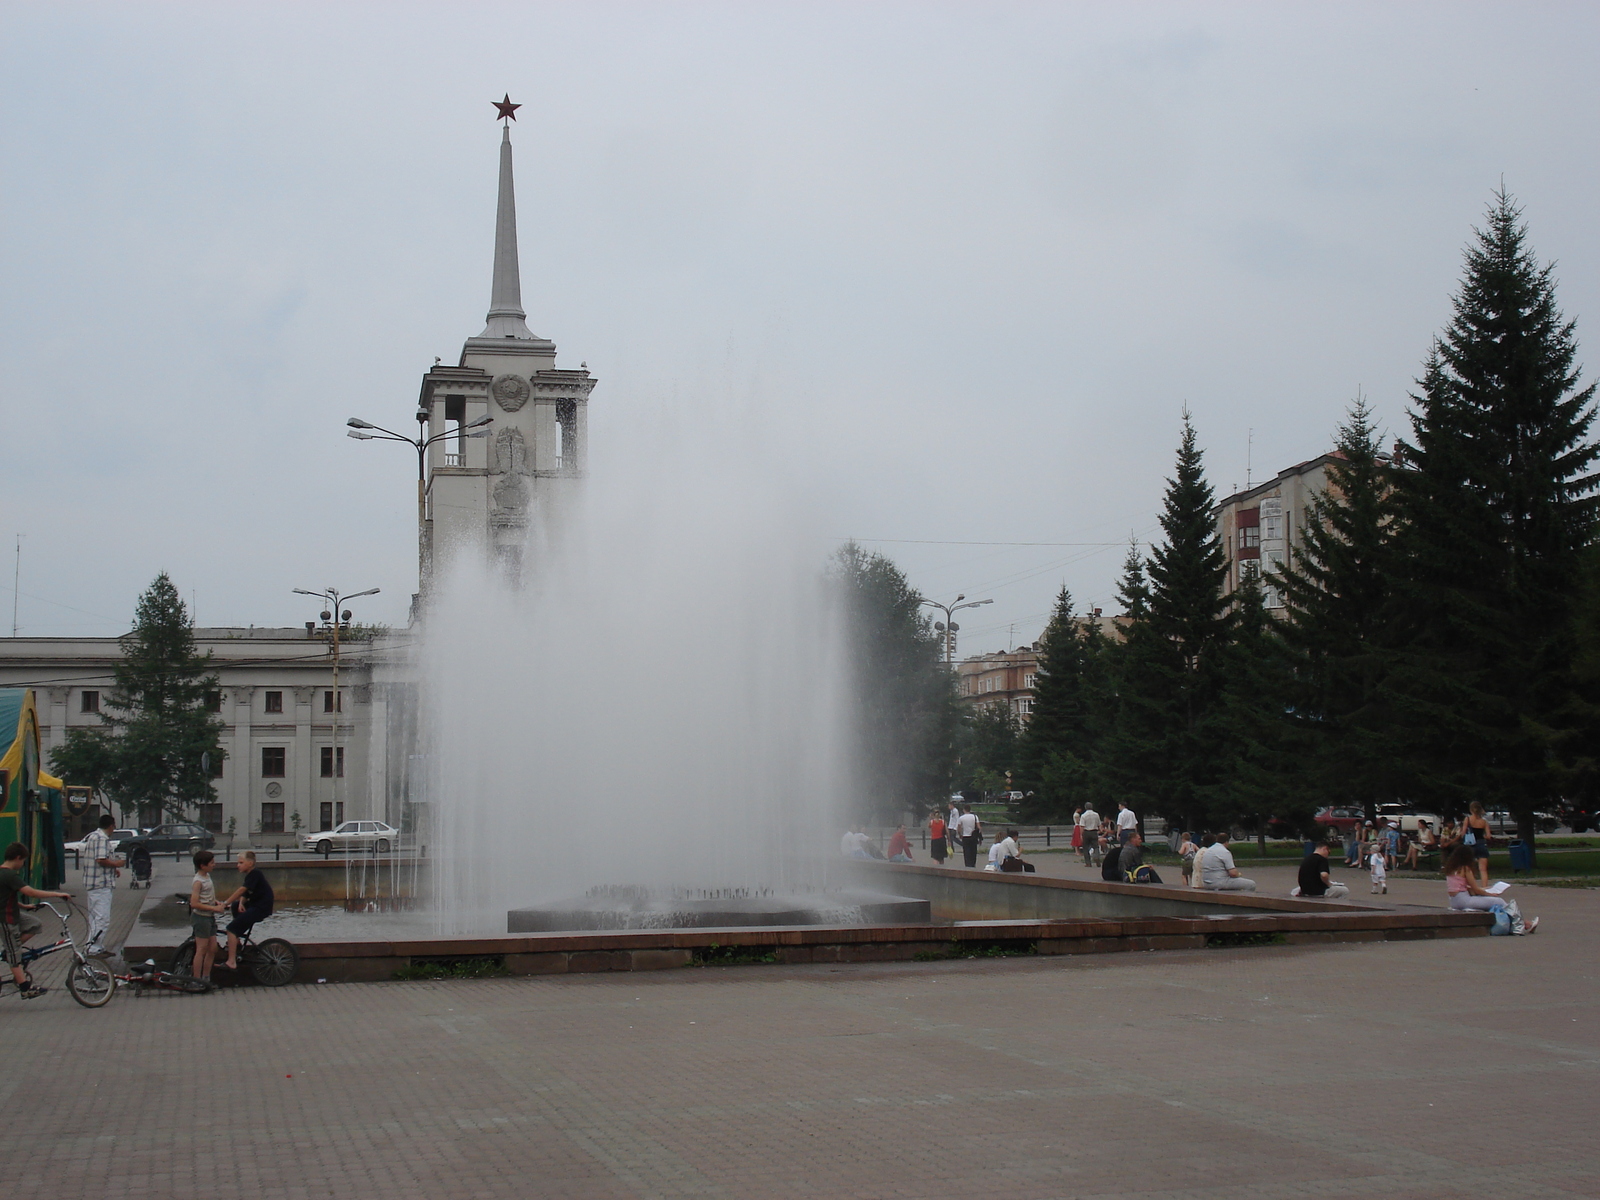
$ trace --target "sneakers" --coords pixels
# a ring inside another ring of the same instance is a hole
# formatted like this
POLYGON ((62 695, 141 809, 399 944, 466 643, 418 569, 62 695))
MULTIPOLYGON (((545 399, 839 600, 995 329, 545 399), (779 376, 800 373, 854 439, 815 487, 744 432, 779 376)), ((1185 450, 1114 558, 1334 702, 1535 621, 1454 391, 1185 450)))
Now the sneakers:
POLYGON ((21 995, 24 1000, 29 1000, 41 997, 47 993, 49 989, 45 987, 37 985, 30 985, 21 992, 21 995))
POLYGON ((1525 933, 1531 934, 1537 931, 1540 919, 1539 917, 1533 917, 1526 922, 1525 933))

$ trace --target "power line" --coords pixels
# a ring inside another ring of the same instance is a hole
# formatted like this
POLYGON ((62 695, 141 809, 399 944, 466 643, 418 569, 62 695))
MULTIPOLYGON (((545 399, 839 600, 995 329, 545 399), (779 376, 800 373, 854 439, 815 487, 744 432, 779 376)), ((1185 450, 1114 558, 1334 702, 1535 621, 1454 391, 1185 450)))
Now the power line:
POLYGON ((1104 547, 1126 545, 1126 540, 1111 542, 1055 542, 1033 541, 975 541, 953 540, 862 538, 834 538, 838 542, 867 542, 887 544, 911 544, 1018 547, 1104 547))

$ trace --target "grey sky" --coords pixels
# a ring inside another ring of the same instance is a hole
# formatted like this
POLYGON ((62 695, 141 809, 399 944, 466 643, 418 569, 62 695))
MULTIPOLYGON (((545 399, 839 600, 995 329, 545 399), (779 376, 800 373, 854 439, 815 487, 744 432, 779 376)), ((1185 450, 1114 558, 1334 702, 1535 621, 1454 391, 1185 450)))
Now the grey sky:
POLYGON ((24 533, 20 622, 24 634, 115 634, 155 571, 169 569, 205 623, 291 624, 313 616, 291 587, 384 587, 362 617, 400 622, 414 581, 413 473, 403 448, 346 441, 345 416, 407 424, 422 371, 480 329, 488 298, 498 131, 488 102, 506 92, 524 105, 515 128, 524 301, 532 328, 601 377, 591 407, 591 462, 604 460, 608 433, 684 406, 728 405, 813 429, 804 467, 832 535, 877 539, 930 596, 991 594, 997 602, 965 623, 964 653, 1035 637, 1058 584, 1109 608, 1122 549, 913 545, 920 541, 1114 542, 1149 536, 1187 401, 1219 495, 1244 482, 1249 428, 1257 478, 1320 452, 1358 386, 1391 430, 1459 272, 1461 247, 1501 177, 1525 207, 1539 254, 1558 260, 1562 300, 1588 353, 1597 339, 1596 10, 1582 5, 651 5, 6 5, 0 9, 0 383, 9 451, 0 485, 8 602, 13 533, 24 533))

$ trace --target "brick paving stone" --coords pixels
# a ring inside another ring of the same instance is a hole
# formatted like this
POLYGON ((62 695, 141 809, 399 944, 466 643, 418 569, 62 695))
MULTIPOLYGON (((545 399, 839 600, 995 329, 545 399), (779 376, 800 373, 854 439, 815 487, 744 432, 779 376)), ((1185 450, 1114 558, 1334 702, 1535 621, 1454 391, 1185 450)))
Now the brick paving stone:
MULTIPOLYGON (((1518 897, 1546 922, 1536 937, 917 963, 745 967, 499 980, 233 989, 203 997, 119 994, 104 1010, 81 1010, 61 991, 35 1002, 0 997, 9 1053, 0 1094, 13 1118, 0 1134, 9 1190, 22 1195, 149 1198, 476 1197, 967 1197, 992 1191, 1009 1196, 1166 1200, 1596 1196, 1600 1166, 1593 1098, 1600 1073, 1599 892, 1525 888, 1518 897)), ((1399 878, 1388 902, 1437 906, 1443 885, 1399 878)), ((118 891, 113 928, 124 935, 144 892, 118 891)), ((1288 873, 1271 867, 1251 874, 1286 891, 1288 873)), ((64 955, 39 969, 59 976, 64 955)))

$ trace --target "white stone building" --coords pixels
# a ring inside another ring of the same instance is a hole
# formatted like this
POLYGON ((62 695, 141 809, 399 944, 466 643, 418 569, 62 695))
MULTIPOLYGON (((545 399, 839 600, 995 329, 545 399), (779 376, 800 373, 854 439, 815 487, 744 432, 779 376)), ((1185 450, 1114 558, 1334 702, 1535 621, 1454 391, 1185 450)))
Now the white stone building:
MULTIPOLYGON (((400 825, 407 796, 388 782, 406 778, 405 764, 389 764, 390 703, 407 685, 387 678, 374 685, 374 667, 381 678, 405 658, 403 637, 342 645, 338 691, 333 691, 331 646, 321 634, 294 628, 203 628, 195 630, 196 650, 211 653, 218 685, 210 704, 223 723, 223 761, 212 764, 218 800, 189 815, 219 833, 232 825, 237 834, 293 835, 297 814, 302 832, 328 828, 343 819, 376 818, 400 825)), ((113 688, 112 670, 122 651, 117 638, 0 638, 0 686, 35 688, 45 760, 73 728, 97 727, 113 688)), ((146 812, 140 822, 148 825, 159 819, 146 812)))
MULTIPOLYGON (((224 725, 224 760, 216 765, 218 801, 191 815, 215 830, 288 839, 296 827, 313 832, 347 819, 380 819, 402 828, 414 805, 427 803, 425 758, 416 753, 416 683, 409 664, 410 633, 343 645, 338 694, 334 694, 331 653, 324 632, 311 628, 197 628, 197 650, 212 653, 219 684, 212 702, 224 725)), ((557 370, 555 344, 529 331, 522 306, 509 121, 502 135, 491 304, 483 333, 466 340, 458 366, 436 366, 423 377, 418 411, 419 441, 437 438, 426 450, 418 486, 419 592, 425 596, 435 567, 447 568, 452 555, 468 551, 486 554, 514 580, 522 575, 527 548, 549 542, 562 509, 585 469, 587 402, 595 382, 586 369, 557 370)), ((35 688, 46 756, 73 728, 99 725, 98 711, 112 690, 112 666, 121 652, 118 638, 0 638, 0 685, 35 688)), ((388 432, 354 421, 351 435, 368 439, 388 432)), ((425 606, 413 606, 413 621, 425 620, 425 606)))

